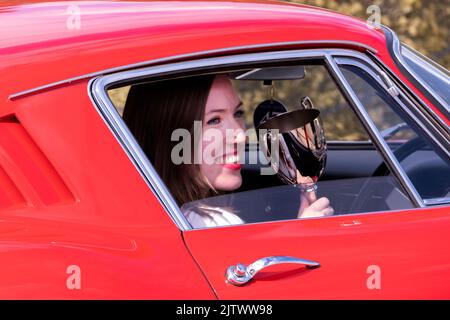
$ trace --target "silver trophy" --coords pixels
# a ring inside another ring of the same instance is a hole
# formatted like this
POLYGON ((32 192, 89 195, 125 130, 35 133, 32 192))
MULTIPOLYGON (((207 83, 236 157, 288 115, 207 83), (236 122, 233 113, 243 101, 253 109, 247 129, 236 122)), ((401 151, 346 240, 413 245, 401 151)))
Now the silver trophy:
POLYGON ((309 97, 305 97, 300 100, 299 106, 294 110, 288 112, 285 106, 279 101, 271 99, 264 101, 257 106, 254 115, 254 124, 258 134, 258 138, 263 151, 266 155, 273 169, 281 180, 288 184, 299 184, 298 173, 303 177, 309 177, 312 183, 302 183, 298 186, 306 190, 303 191, 309 192, 314 191, 318 188, 315 183, 319 178, 323 172, 326 162, 326 141, 323 128, 319 117, 320 111, 315 109, 309 97), (278 157, 272 157, 275 151, 270 149, 272 145, 279 145, 279 150, 278 157), (261 135, 259 129, 264 129, 261 135), (273 143, 276 138, 279 143, 273 143))

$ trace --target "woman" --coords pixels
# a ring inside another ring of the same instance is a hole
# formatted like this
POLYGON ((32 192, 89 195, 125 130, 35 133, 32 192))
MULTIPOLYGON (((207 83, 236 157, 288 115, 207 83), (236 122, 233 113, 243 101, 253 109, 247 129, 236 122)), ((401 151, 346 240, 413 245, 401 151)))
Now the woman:
MULTIPOLYGON (((184 78, 148 84, 134 85, 130 90, 125 107, 123 117, 129 128, 180 206, 186 203, 238 189, 242 182, 237 146, 245 142, 244 125, 242 104, 228 77, 224 75, 208 75, 192 78, 184 78), (199 154, 200 164, 184 164, 175 165, 171 158, 171 153, 177 142, 171 140, 172 133, 177 129, 187 129, 194 138, 194 121, 201 121, 203 131, 197 141, 191 138, 192 157, 195 150, 211 149, 211 141, 206 138, 208 130, 217 130, 222 133, 222 137, 226 137, 228 129, 233 129, 233 138, 212 142, 217 144, 216 152, 199 154)), ((233 211, 222 208, 199 208, 195 211, 189 210, 183 212, 193 227, 206 227, 244 223, 233 211)), ((334 214, 327 198, 316 199, 314 192, 303 197, 297 217, 315 217, 334 214)), ((310 178, 299 176, 298 182, 310 182, 310 178)))

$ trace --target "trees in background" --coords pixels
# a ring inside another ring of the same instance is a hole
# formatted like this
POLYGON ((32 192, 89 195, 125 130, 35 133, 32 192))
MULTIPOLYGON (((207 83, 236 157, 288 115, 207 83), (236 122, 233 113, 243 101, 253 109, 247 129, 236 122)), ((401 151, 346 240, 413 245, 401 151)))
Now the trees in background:
POLYGON ((387 26, 396 32, 402 42, 404 42, 432 59, 449 70, 450 66, 450 0, 332 0, 281 0, 288 2, 311 5, 325 8, 362 19, 367 20, 371 14, 367 12, 367 8, 372 5, 376 5, 380 8, 381 14, 381 23, 387 26))

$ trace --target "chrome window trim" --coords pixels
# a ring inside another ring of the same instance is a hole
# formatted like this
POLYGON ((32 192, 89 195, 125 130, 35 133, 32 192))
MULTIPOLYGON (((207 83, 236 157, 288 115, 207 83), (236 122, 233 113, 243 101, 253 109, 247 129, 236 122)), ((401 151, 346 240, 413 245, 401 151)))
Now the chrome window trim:
POLYGON ((97 111, 106 123, 109 128, 124 150, 127 155, 143 178, 150 189, 157 197, 160 203, 169 215, 169 216, 178 228, 183 231, 188 230, 192 228, 187 220, 181 212, 178 206, 165 185, 161 180, 159 176, 156 172, 153 166, 143 152, 132 134, 126 126, 112 103, 108 102, 109 98, 104 96, 104 93, 97 84, 101 78, 94 78, 90 80, 88 87, 88 93, 91 100, 96 107, 97 111))
MULTIPOLYGON (((182 72, 192 72, 202 70, 213 67, 222 67, 233 66, 237 67, 247 65, 259 63, 275 63, 279 61, 287 62, 305 59, 324 59, 324 49, 299 49, 301 50, 278 51, 270 52, 237 54, 232 56, 206 58, 202 59, 182 62, 176 62, 171 64, 154 66, 128 71, 120 72, 100 78, 104 87, 114 84, 119 84, 124 81, 128 82, 151 77, 174 74, 182 72)), ((343 50, 344 55, 347 50, 343 50)))
MULTIPOLYGON (((280 51, 238 54, 229 56, 205 58, 197 60, 178 62, 162 65, 151 66, 140 69, 128 70, 108 75, 100 76, 89 80, 88 93, 92 101, 107 124, 152 191, 156 194, 160 202, 167 211, 177 227, 183 231, 193 229, 190 225, 161 179, 125 124, 107 95, 107 87, 122 81, 132 81, 141 78, 147 78, 165 75, 203 70, 208 67, 220 68, 229 67, 247 66, 253 63, 282 62, 310 59, 323 59, 330 69, 331 75, 333 70, 340 71, 331 56, 346 56, 356 58, 366 59, 371 67, 375 64, 362 53, 353 50, 345 49, 300 49, 280 51)), ((359 118, 376 133, 371 135, 372 140, 377 141, 382 154, 388 159, 387 163, 389 167, 394 167, 396 175, 401 177, 406 192, 411 193, 411 200, 419 207, 424 207, 424 204, 399 165, 392 153, 381 137, 374 125, 370 125, 370 118, 362 112, 359 118)), ((355 214, 372 214, 368 212, 355 214)), ((361 104, 358 109, 364 110, 361 104)), ((343 87, 342 83, 337 87, 343 87)), ((352 95, 349 100, 353 101, 352 95)), ((360 102, 357 100, 352 103, 360 102)))
POLYGON ((338 82, 345 91, 344 93, 352 104, 360 119, 364 119, 363 123, 377 148, 381 153, 385 161, 394 172, 401 185, 415 205, 421 208, 425 206, 420 196, 394 155, 376 127, 365 108, 350 85, 338 66, 338 65, 331 55, 327 55, 327 62, 329 65, 333 75, 338 82))
POLYGON ((441 197, 443 198, 438 198, 426 199, 425 198, 424 203, 428 206, 445 205, 450 203, 450 197, 441 197))
MULTIPOLYGON (((407 115, 416 123, 418 123, 427 136, 430 137, 447 156, 450 157, 450 150, 442 145, 438 139, 436 139, 435 134, 441 134, 437 131, 433 133, 428 130, 428 127, 422 122, 430 120, 423 116, 420 120, 398 97, 393 97, 398 104, 407 115)), ((385 88, 385 84, 381 81, 380 77, 374 72, 383 72, 378 66, 372 65, 370 66, 376 70, 374 71, 369 69, 369 67, 358 61, 353 58, 343 58, 335 57, 336 64, 342 65, 352 65, 360 68, 368 72, 371 76, 381 87, 385 88)), ((419 195, 420 199, 423 201, 424 205, 432 205, 437 204, 436 199, 424 199, 419 195)), ((414 105, 402 90, 399 90, 400 95, 409 103, 410 107, 414 107, 414 105)), ((439 198, 439 204, 443 204, 445 199, 446 198, 439 198)), ((447 198, 447 203, 450 202, 450 198, 447 198)), ((415 189, 415 188, 411 182, 411 187, 415 189)), ((393 157, 395 157, 392 152, 393 157)), ((403 167, 402 170, 404 172, 403 167)))
POLYGON ((47 90, 64 85, 78 82, 83 80, 114 73, 153 65, 162 64, 189 59, 200 58, 212 55, 222 55, 239 51, 269 49, 279 47, 291 47, 307 45, 320 46, 327 46, 331 45, 340 46, 347 46, 359 48, 376 54, 377 50, 370 46, 356 41, 336 40, 309 40, 307 41, 299 41, 277 42, 266 44, 247 45, 230 47, 208 50, 185 54, 176 55, 168 57, 160 58, 142 62, 134 63, 123 66, 110 68, 95 72, 77 76, 43 85, 9 95, 8 99, 12 101, 25 96, 47 90))
POLYGON ((444 109, 449 113, 450 111, 450 107, 424 80, 413 71, 409 65, 405 62, 401 53, 401 43, 397 35, 394 31, 384 25, 383 28, 386 32, 389 32, 392 37, 392 44, 391 42, 393 56, 394 60, 401 64, 401 65, 409 74, 412 77, 417 80, 420 84, 441 106, 444 109))

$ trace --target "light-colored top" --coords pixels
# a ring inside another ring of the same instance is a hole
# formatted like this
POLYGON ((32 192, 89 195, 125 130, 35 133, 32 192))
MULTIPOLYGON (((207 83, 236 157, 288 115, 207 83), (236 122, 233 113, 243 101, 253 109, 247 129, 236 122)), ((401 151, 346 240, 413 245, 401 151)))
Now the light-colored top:
POLYGON ((213 227, 231 225, 242 224, 245 222, 236 215, 222 208, 216 207, 212 208, 208 208, 208 214, 200 214, 190 210, 183 212, 188 221, 192 226, 194 228, 198 228, 213 227))

